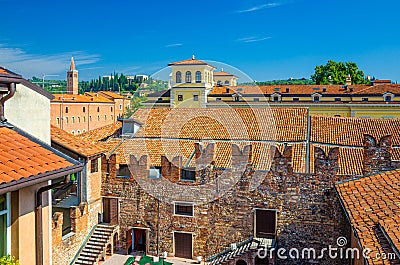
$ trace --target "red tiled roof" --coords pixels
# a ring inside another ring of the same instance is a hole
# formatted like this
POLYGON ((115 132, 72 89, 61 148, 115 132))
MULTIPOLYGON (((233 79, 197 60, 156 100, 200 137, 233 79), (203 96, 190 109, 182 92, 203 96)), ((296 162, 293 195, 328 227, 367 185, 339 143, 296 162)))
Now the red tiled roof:
POLYGON ((73 164, 60 157, 49 150, 21 135, 15 131, 4 127, 0 127, 0 184, 16 181, 26 178, 72 166, 73 164))
POLYGON ((0 77, 5 77, 18 78, 18 79, 22 78, 21 75, 19 75, 3 67, 0 67, 0 77))
POLYGON ((104 153, 105 150, 98 144, 90 143, 86 140, 82 139, 52 125, 51 128, 51 140, 56 143, 65 147, 77 153, 88 157, 104 153))
POLYGON ((234 76, 234 75, 224 71, 216 71, 218 72, 213 72, 213 75, 216 76, 234 76))
POLYGON ((184 60, 176 62, 170 63, 169 62, 168 66, 177 65, 207 65, 209 64, 200 60, 195 59, 191 58, 193 59, 184 60))
POLYGON ((336 186, 341 202, 342 201, 348 216, 363 248, 368 248, 372 250, 370 255, 369 264, 389 264, 389 261, 375 258, 377 253, 383 253, 385 250, 385 246, 382 241, 378 238, 380 231, 384 230, 388 235, 395 246, 399 249, 400 245, 400 220, 399 216, 400 210, 400 169, 362 178, 357 180, 345 182, 337 185, 336 186))
POLYGON ((378 142, 382 136, 392 135, 392 141, 394 146, 400 146, 400 136, 399 132, 400 124, 400 119, 382 119, 338 117, 316 116, 311 116, 311 141, 318 143, 325 143, 341 145, 362 147, 363 145, 364 134, 368 134, 374 137, 378 142))
POLYGON ((97 93, 101 94, 105 94, 105 95, 115 99, 124 99, 125 97, 121 95, 114 92, 108 91, 100 91, 97 93))
POLYGON ((101 103, 115 103, 111 100, 106 98, 105 97, 95 93, 90 93, 86 92, 85 95, 62 94, 53 94, 54 98, 51 102, 66 102, 70 103, 71 102, 88 103, 92 102, 101 103))
POLYGON ((118 134, 118 133, 122 126, 122 123, 119 121, 116 122, 90 131, 74 136, 78 139, 82 139, 89 143, 96 144, 98 144, 98 141, 102 141, 110 137, 111 136, 118 134))

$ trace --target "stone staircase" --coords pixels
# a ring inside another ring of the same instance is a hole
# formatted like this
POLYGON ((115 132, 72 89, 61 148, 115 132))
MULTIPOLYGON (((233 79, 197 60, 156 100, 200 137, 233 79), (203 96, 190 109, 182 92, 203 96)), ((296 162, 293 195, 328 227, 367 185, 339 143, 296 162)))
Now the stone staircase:
POLYGON ((207 264, 212 265, 226 264, 230 261, 235 259, 251 251, 257 251, 261 248, 266 249, 270 248, 273 243, 273 239, 254 238, 252 237, 247 240, 235 245, 235 246, 228 249, 211 257, 206 260, 207 264))
POLYGON ((106 249, 109 244, 113 247, 112 243, 114 234, 117 228, 116 226, 112 226, 100 224, 96 226, 96 227, 86 242, 86 243, 80 252, 75 261, 70 264, 83 265, 90 265, 97 264, 99 260, 104 259, 106 254, 106 249))

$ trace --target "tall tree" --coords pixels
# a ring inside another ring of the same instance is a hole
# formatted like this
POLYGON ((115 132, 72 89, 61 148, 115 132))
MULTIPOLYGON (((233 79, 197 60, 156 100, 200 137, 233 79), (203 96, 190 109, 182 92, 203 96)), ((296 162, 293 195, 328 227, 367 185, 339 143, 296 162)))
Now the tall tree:
POLYGON ((329 60, 325 65, 316 66, 315 71, 311 78, 316 84, 321 85, 326 85, 331 84, 338 85, 342 85, 346 83, 346 77, 350 74, 352 81, 353 84, 365 84, 368 82, 365 78, 363 70, 359 70, 357 64, 352 62, 346 62, 346 63, 329 60))

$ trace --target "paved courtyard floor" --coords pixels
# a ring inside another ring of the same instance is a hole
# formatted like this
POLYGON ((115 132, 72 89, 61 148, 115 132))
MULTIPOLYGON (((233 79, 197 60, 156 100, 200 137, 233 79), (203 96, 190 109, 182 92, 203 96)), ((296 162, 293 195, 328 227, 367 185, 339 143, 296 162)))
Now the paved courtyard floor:
MULTIPOLYGON (((124 264, 129 257, 131 257, 131 255, 127 255, 121 254, 116 253, 110 257, 104 262, 101 262, 100 265, 124 265, 124 264)), ((178 258, 168 258, 165 260, 172 263, 175 265, 181 265, 196 264, 200 264, 193 260, 178 258)), ((203 261, 201 264, 205 264, 203 261)))

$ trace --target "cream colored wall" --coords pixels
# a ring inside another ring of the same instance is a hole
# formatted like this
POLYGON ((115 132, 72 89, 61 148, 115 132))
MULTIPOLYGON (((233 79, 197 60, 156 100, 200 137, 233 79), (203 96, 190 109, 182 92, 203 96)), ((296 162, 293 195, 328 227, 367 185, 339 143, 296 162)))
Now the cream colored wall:
POLYGON ((197 90, 195 89, 191 90, 173 90, 174 96, 174 105, 175 107, 184 108, 201 108, 203 104, 201 104, 204 99, 202 93, 200 89, 197 90), (198 101, 194 101, 193 99, 193 95, 196 95, 194 94, 198 95, 198 101), (183 97, 183 101, 178 101, 178 95, 182 95, 183 97))
POLYGON ((202 83, 205 83, 207 88, 212 88, 213 84, 213 68, 207 65, 183 65, 179 66, 172 66, 172 80, 173 84, 171 85, 179 84, 181 84, 176 82, 176 72, 180 71, 181 73, 182 79, 182 83, 185 83, 186 77, 186 72, 190 70, 192 77, 192 83, 196 83, 196 71, 200 71, 202 75, 202 83))
MULTIPOLYGON (((36 251, 37 253, 35 224, 36 224, 35 206, 36 198, 36 192, 41 186, 45 186, 46 183, 25 188, 19 190, 18 195, 12 198, 11 207, 15 207, 12 213, 18 215, 12 224, 11 233, 12 247, 12 255, 14 256, 19 260, 20 264, 36 264, 36 251)), ((50 232, 50 222, 49 222, 51 207, 48 202, 48 193, 44 193, 43 196, 42 221, 43 243, 43 264, 51 264, 50 252, 51 240, 49 230, 50 232)))
POLYGON ((50 100, 46 97, 21 84, 17 84, 16 88, 16 92, 14 96, 5 102, 5 116, 8 120, 11 123, 30 134, 48 144, 51 142, 50 137, 50 100))
POLYGON ((216 85, 218 81, 221 81, 222 83, 222 85, 226 85, 225 82, 225 81, 229 81, 229 86, 237 86, 237 78, 233 76, 214 76, 214 84, 216 85))

